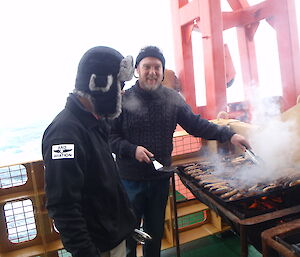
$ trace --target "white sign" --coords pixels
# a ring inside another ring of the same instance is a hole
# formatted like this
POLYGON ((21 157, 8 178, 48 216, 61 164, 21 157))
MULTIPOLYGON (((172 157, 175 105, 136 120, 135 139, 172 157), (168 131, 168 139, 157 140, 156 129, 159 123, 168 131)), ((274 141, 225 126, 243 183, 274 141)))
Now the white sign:
POLYGON ((58 145, 52 145, 52 159, 63 159, 74 158, 74 144, 62 144, 58 145))

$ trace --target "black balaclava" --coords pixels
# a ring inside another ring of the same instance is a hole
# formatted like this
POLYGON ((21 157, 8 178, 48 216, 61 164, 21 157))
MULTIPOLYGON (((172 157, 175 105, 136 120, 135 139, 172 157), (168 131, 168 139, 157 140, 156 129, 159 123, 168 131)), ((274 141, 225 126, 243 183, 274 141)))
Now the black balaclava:
POLYGON ((116 118, 121 112, 121 90, 124 86, 124 81, 128 81, 132 78, 134 70, 132 56, 123 57, 119 52, 112 48, 103 46, 97 46, 87 51, 83 56, 80 61, 78 68, 75 86, 75 89, 90 95, 96 114, 110 118, 116 118))

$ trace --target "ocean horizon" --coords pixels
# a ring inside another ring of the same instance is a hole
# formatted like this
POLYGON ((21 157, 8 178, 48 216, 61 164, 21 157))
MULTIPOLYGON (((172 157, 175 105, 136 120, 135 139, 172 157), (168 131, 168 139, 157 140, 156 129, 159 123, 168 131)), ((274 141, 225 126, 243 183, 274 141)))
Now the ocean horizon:
POLYGON ((37 121, 27 124, 22 125, 17 127, 5 127, 0 129, 0 143, 1 141, 0 150, 0 166, 6 166, 21 163, 34 161, 42 159, 41 146, 42 137, 45 130, 51 121, 37 121))

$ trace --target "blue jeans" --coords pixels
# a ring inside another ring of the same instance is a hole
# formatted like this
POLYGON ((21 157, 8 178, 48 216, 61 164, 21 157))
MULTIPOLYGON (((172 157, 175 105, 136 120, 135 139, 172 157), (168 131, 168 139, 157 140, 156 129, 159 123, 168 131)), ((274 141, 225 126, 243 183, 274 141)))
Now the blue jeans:
MULTIPOLYGON (((143 230, 151 236, 152 240, 147 241, 143 246, 143 257, 160 257, 161 245, 161 240, 163 236, 164 229, 165 209, 168 197, 169 189, 169 178, 161 180, 142 181, 122 180, 124 186, 128 194, 130 200, 133 206, 138 222, 136 227, 139 228, 141 223, 141 219, 143 219, 143 230)), ((136 257, 136 248, 137 244, 134 239, 131 238, 127 240, 127 257, 136 257)))

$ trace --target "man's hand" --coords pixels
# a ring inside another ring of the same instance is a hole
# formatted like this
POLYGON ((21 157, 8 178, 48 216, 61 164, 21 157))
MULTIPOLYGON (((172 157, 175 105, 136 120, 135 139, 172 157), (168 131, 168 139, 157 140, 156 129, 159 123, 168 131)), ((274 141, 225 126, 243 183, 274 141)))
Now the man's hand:
POLYGON ((155 155, 142 146, 137 146, 135 154, 135 158, 140 162, 145 162, 149 163, 151 162, 150 157, 152 157, 155 155))
POLYGON ((231 138, 231 140, 230 140, 232 144, 242 149, 243 152, 244 150, 245 152, 246 148, 251 149, 250 145, 247 139, 243 136, 239 134, 234 134, 231 138))

